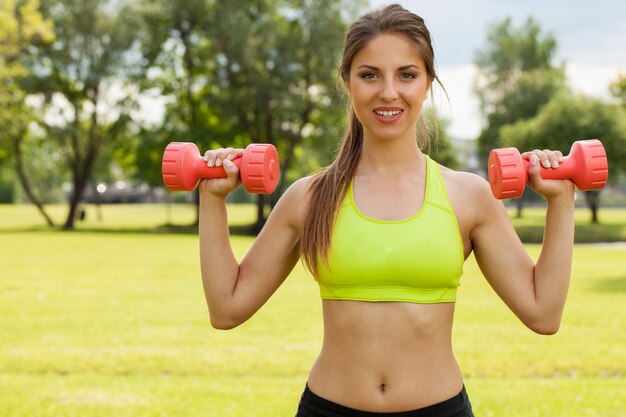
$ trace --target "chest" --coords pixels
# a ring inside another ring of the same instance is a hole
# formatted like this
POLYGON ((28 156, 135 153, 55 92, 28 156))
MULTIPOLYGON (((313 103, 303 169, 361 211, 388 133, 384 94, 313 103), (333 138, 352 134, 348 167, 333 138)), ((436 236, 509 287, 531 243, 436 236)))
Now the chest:
POLYGON ((351 284, 378 286, 433 288, 454 287, 461 274, 464 257, 458 228, 453 214, 441 208, 428 204, 423 206, 410 217, 395 221, 387 221, 368 218, 353 205, 350 204, 342 208, 334 231, 330 256, 333 271, 328 278, 330 284, 342 285, 351 284))
POLYGON ((421 177, 414 177, 401 180, 394 178, 380 178, 373 176, 366 177, 355 177, 352 188, 352 198, 359 211, 369 218, 390 221, 401 220, 412 216, 418 212, 423 204, 425 196, 425 179, 421 177))

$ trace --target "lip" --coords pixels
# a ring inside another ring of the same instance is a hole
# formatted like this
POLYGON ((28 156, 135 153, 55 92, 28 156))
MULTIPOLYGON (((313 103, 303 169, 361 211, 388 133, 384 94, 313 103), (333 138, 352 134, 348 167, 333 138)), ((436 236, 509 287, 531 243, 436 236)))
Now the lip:
POLYGON ((401 118, 404 111, 402 108, 396 107, 386 107, 380 106, 382 107, 377 107, 373 109, 373 113, 375 118, 379 121, 385 123, 392 123, 396 121, 401 118), (387 111, 385 112, 394 111, 400 111, 397 115, 390 117, 385 117, 380 115, 376 113, 378 111, 387 111))

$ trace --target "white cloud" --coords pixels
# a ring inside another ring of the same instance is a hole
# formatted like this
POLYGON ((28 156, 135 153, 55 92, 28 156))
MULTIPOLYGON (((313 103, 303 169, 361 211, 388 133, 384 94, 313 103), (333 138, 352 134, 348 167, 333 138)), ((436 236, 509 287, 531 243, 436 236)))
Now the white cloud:
POLYGON ((450 120, 449 132, 452 137, 462 139, 469 139, 474 138, 479 134, 481 127, 481 117, 479 111, 479 102, 472 90, 476 69, 473 65, 444 66, 438 69, 439 77, 447 93, 447 97, 441 88, 434 86, 435 106, 441 117, 450 120))
POLYGON ((574 91, 598 98, 605 99, 610 99, 609 85, 616 80, 620 73, 626 75, 626 67, 615 65, 603 65, 585 62, 573 61, 566 64, 566 73, 570 86, 574 91))

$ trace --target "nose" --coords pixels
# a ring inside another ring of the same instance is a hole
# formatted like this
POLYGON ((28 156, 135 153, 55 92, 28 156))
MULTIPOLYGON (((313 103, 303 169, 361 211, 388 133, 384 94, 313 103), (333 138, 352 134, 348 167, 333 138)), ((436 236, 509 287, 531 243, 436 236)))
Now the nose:
POLYGON ((398 98, 398 93, 393 79, 387 79, 382 86, 382 88, 379 94, 380 99, 388 102, 393 101, 398 98))

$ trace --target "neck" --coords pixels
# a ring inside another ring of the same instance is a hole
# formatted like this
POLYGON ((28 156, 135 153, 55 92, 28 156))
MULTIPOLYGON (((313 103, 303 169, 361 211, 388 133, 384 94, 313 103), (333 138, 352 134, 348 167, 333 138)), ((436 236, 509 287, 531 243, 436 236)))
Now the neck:
POLYGON ((418 146, 415 137, 409 137, 401 139, 388 141, 374 140, 368 140, 367 134, 365 134, 361 156, 357 167, 356 174, 363 175, 373 174, 376 175, 400 175, 417 171, 420 172, 425 162, 425 158, 418 146))

